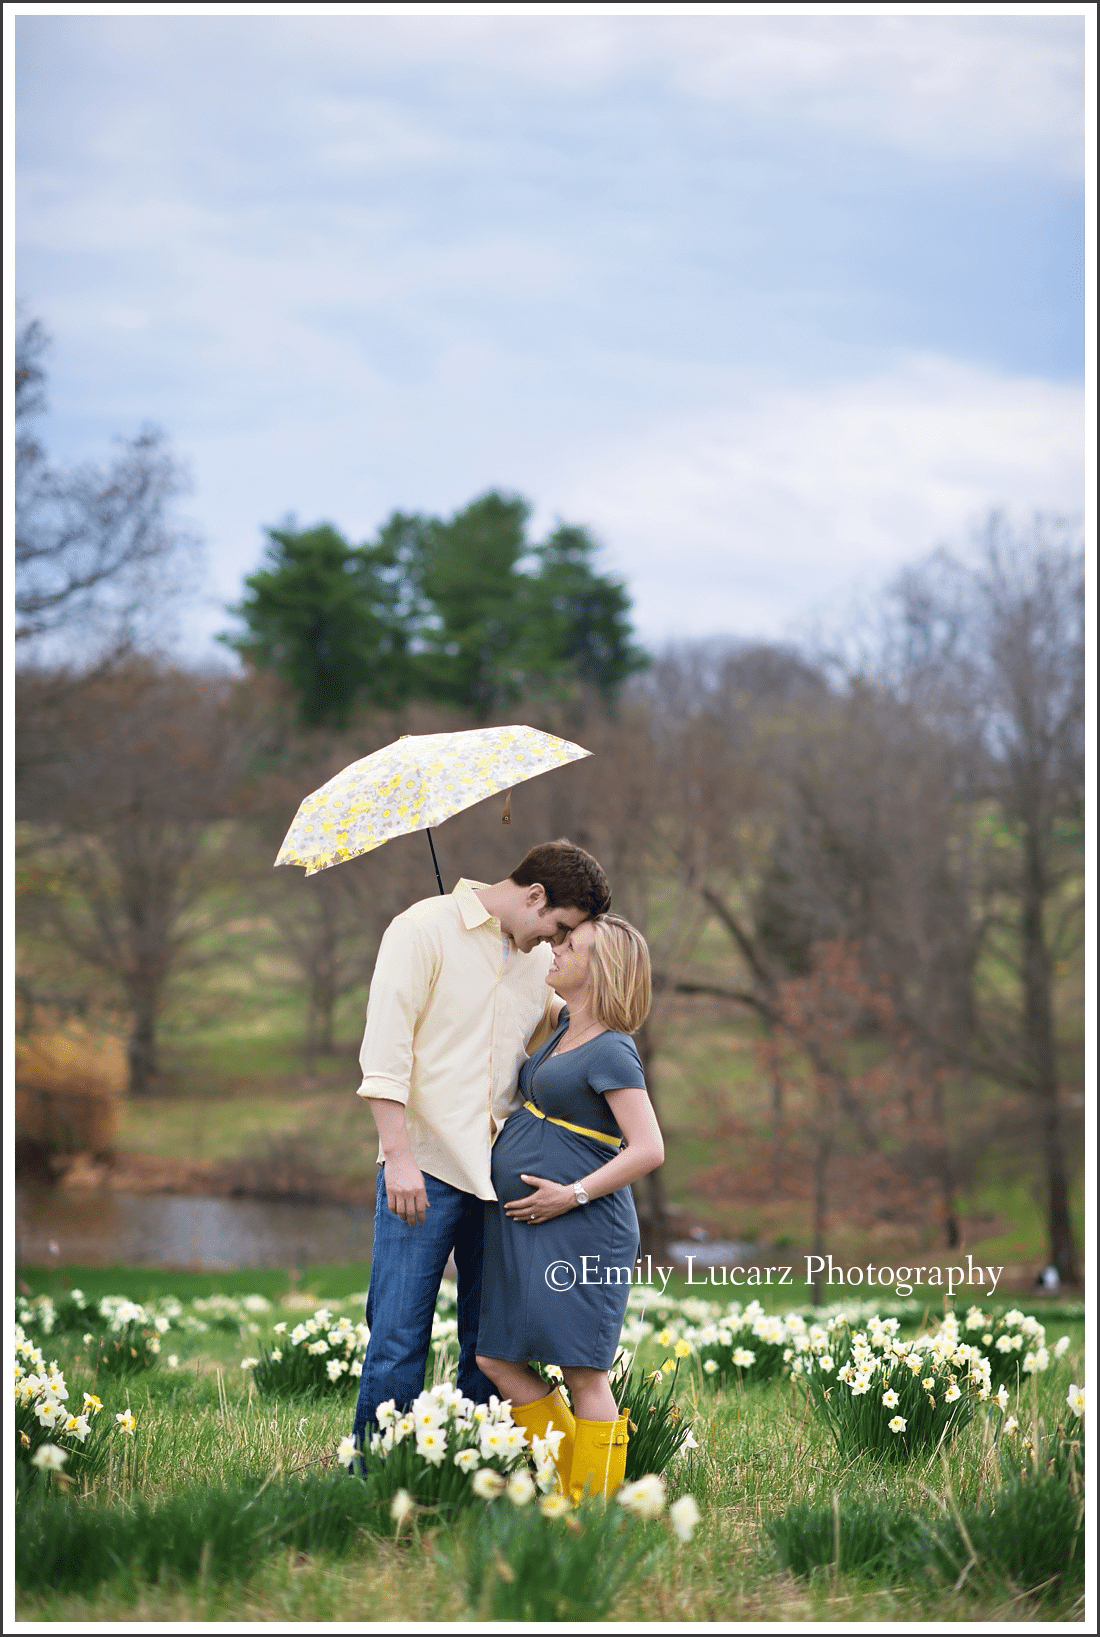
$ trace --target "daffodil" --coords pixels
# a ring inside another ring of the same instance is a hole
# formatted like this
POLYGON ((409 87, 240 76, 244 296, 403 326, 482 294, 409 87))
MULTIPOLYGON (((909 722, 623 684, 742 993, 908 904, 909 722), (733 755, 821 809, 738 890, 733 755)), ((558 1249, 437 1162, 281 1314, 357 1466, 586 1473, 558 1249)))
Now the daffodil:
POLYGON ((68 1457, 67 1452, 52 1444, 43 1444, 31 1458, 31 1464, 40 1470, 50 1472, 60 1473, 68 1457))
POLYGON ((681 1497, 669 1508, 669 1520, 675 1534, 680 1541, 686 1543, 690 1541, 694 1530, 701 1518, 700 1510, 694 1498, 689 1494, 681 1497))
POLYGON ((664 1512, 666 1494, 664 1479, 658 1475, 648 1474, 642 1478, 622 1486, 615 1496, 618 1504, 634 1515, 645 1520, 653 1520, 664 1512))
POLYGON ((896 1434, 900 1434, 906 1430, 907 1424, 907 1420, 899 1415, 892 1418, 888 1424, 889 1430, 896 1434))

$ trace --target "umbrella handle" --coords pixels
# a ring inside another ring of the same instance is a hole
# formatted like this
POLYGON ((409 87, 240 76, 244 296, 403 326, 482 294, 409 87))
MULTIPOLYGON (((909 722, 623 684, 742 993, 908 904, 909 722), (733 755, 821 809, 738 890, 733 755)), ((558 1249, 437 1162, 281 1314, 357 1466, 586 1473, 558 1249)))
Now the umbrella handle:
POLYGON ((433 841, 431 836, 430 829, 426 829, 426 833, 431 851, 435 872, 440 894, 445 896, 445 891, 442 881, 433 841))

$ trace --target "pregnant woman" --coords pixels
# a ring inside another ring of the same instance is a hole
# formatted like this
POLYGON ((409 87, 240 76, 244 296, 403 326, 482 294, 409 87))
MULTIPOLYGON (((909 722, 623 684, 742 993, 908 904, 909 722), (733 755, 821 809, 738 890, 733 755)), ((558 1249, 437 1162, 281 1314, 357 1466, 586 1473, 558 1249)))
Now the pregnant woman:
POLYGON ((512 1405, 513 1420, 532 1436, 544 1436, 549 1426, 565 1434, 556 1455, 562 1488, 577 1501, 587 1492, 611 1495, 624 1480, 628 1412, 619 1413, 609 1384, 639 1246, 637 1219, 630 1184, 662 1163, 665 1151, 632 1036, 650 1010, 651 982, 648 949, 640 933, 627 922, 611 914, 581 923, 557 949, 546 980, 565 1002, 550 1040, 522 1066, 519 1085, 526 1105, 507 1120, 492 1150, 492 1179, 498 1201, 486 1204, 483 1292, 478 1339, 478 1366, 512 1405), (572 1413, 557 1387, 547 1394, 545 1381, 528 1365, 531 1360, 559 1365, 573 1401, 572 1413))

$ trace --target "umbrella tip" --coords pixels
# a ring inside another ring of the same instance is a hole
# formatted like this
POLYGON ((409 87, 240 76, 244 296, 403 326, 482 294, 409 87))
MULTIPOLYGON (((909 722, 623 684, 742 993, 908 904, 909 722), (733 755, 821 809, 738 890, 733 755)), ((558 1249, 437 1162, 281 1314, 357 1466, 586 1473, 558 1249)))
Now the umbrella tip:
POLYGON ((509 825, 511 822, 511 791, 509 790, 506 795, 501 820, 502 824, 509 825))

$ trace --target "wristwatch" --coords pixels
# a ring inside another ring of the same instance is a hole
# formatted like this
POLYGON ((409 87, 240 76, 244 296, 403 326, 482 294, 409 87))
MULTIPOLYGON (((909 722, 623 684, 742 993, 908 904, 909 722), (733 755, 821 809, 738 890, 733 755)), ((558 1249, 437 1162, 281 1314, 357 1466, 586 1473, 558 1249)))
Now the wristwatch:
POLYGON ((576 1201, 579 1206, 585 1206, 589 1201, 589 1195, 582 1185, 581 1181, 576 1181, 573 1185, 576 1201))

